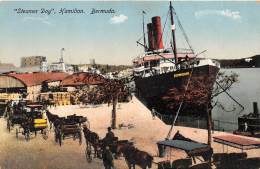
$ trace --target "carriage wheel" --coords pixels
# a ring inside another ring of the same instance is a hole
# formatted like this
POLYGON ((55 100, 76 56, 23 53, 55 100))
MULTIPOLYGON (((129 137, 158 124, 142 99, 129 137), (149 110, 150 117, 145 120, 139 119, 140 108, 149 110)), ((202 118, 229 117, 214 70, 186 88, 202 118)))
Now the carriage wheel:
POLYGON ((58 139, 60 146, 62 145, 62 139, 63 137, 61 133, 58 139))
MULTIPOLYGON (((48 138, 48 129, 47 128, 43 130, 42 131, 42 136, 44 140, 47 140, 48 138)), ((57 143, 56 139, 55 137, 55 140, 57 143)))
POLYGON ((86 159, 88 163, 92 162, 91 150, 91 146, 87 146, 85 152, 86 159))
POLYGON ((58 142, 59 134, 56 128, 54 131, 55 140, 56 144, 58 142))
POLYGON ((54 136, 56 144, 58 141, 57 135, 55 131, 54 136))
POLYGON ((18 129, 16 127, 16 139, 18 139, 18 129))
POLYGON ((25 135, 25 140, 28 141, 30 140, 30 137, 28 132, 26 132, 25 135))
POLYGON ((50 126, 49 128, 51 133, 52 125, 52 124, 48 119, 49 123, 49 127, 50 126))
POLYGON ((97 150, 96 154, 97 158, 102 159, 103 158, 102 155, 102 151, 103 151, 101 147, 97 147, 96 152, 97 150))
POLYGON ((79 143, 81 146, 82 142, 82 135, 80 131, 79 133, 79 143))
POLYGON ((7 123, 7 128, 10 133, 11 129, 10 120, 8 118, 7 123))
POLYGON ((25 140, 28 141, 29 141, 30 137, 30 133, 28 129, 27 128, 24 132, 25 140))

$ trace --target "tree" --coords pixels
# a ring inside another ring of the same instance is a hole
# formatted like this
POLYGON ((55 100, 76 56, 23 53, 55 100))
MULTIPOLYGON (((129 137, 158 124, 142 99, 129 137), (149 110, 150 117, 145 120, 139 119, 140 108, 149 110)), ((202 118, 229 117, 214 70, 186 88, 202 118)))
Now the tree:
POLYGON ((112 101, 112 107, 111 124, 111 128, 115 129, 116 127, 116 107, 118 102, 126 102, 130 101, 130 96, 131 94, 125 84, 126 82, 124 79, 120 80, 112 80, 110 79, 105 82, 96 86, 86 86, 82 89, 81 90, 74 93, 75 98, 84 104, 96 104, 111 103, 112 101))
POLYGON ((113 104, 112 113, 111 128, 114 129, 116 128, 116 108, 118 101, 118 97, 119 93, 117 91, 114 95, 113 93, 112 100, 112 106, 113 104))
POLYGON ((214 98, 224 93, 227 93, 231 89, 234 84, 238 82, 238 74, 231 72, 232 73, 228 75, 224 72, 219 72, 216 79, 216 83, 213 89, 213 91, 210 99, 209 104, 206 105, 207 117, 208 138, 208 145, 212 146, 211 145, 211 141, 212 135, 211 136, 212 126, 212 110, 216 105, 220 105, 223 107, 221 103, 217 101, 214 101, 214 98))
POLYGON ((109 102, 112 101, 112 115, 111 124, 111 128, 114 129, 116 128, 116 108, 118 101, 120 95, 122 95, 122 92, 121 92, 124 87, 124 83, 123 85, 122 81, 116 80, 111 80, 108 84, 106 88, 104 89, 106 89, 106 93, 107 93, 111 96, 107 98, 109 98, 109 102))

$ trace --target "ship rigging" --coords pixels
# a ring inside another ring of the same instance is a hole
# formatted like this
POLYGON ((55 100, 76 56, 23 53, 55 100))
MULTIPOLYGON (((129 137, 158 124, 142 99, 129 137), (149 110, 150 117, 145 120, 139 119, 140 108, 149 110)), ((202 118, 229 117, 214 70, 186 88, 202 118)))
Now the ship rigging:
POLYGON ((147 24, 147 36, 148 42, 146 42, 144 27, 144 11, 143 14, 143 37, 136 42, 144 47, 144 54, 138 57, 133 60, 134 70, 134 78, 136 86, 137 95, 141 97, 149 109, 153 108, 158 112, 165 114, 178 114, 181 112, 185 112, 191 115, 200 115, 201 111, 210 98, 215 80, 220 67, 217 61, 209 59, 200 59, 196 57, 205 52, 205 50, 196 54, 189 41, 188 37, 183 28, 179 20, 171 3, 167 13, 166 20, 162 30, 161 19, 159 16, 152 17, 152 22, 147 24), (177 23, 180 28, 185 39, 189 47, 187 50, 181 50, 177 49, 176 37, 175 32, 174 13, 177 20, 177 23), (165 31, 167 19, 170 15, 171 42, 170 44, 171 48, 165 47, 163 43, 163 35, 165 31), (143 39, 144 43, 140 43, 141 39, 143 39))
MULTIPOLYGON (((170 1, 170 5, 163 28, 163 31, 161 31, 161 24, 160 17, 157 16, 152 18, 152 23, 147 23, 147 30, 149 46, 147 46, 145 33, 145 29, 144 16, 147 13, 144 11, 142 11, 143 17, 143 36, 136 43, 144 47, 145 52, 144 56, 151 55, 157 56, 157 61, 160 60, 167 61, 169 66, 167 69, 162 63, 162 70, 158 73, 165 73, 165 70, 170 71, 174 71, 186 66, 193 67, 195 63, 199 63, 201 59, 195 59, 200 55, 207 51, 205 50, 196 54, 195 53, 193 48, 177 14, 170 1), (176 37, 175 33, 176 27, 174 21, 174 14, 178 25, 187 44, 189 49, 183 48, 181 53, 177 53, 176 37), (163 35, 167 21, 170 15, 171 41, 171 48, 164 49, 163 40, 163 35), (143 39, 143 43, 140 42, 141 39, 143 39), (168 55, 170 52, 171 56, 168 55)), ((149 64, 143 67, 147 67, 151 70, 143 69, 144 70, 139 69, 135 73, 139 74, 144 77, 149 76, 159 71, 149 62, 143 64, 149 64)), ((219 66, 218 62, 211 60, 205 60, 204 58, 204 62, 208 62, 212 61, 219 66)), ((137 58, 132 62, 138 61, 138 58, 146 59, 142 56, 137 58)))

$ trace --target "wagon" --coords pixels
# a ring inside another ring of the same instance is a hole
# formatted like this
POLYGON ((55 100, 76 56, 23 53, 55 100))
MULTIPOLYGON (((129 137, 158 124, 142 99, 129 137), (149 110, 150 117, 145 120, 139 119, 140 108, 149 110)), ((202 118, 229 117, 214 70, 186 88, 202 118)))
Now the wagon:
POLYGON ((65 118, 66 123, 73 124, 79 124, 81 127, 82 124, 87 122, 87 118, 82 116, 78 116, 75 114, 73 115, 67 116, 66 120, 65 118))
POLYGON ((165 140, 157 142, 157 144, 159 152, 159 157, 165 157, 166 155, 166 148, 170 148, 170 154, 167 155, 167 160, 158 163, 158 169, 163 169, 184 168, 188 168, 192 167, 192 159, 196 165, 196 161, 195 158, 203 162, 203 166, 210 166, 211 158, 213 153, 213 149, 208 145, 203 143, 196 142, 188 140, 184 140, 179 138, 177 139, 169 140, 165 140), (186 152, 187 156, 185 159, 180 159, 176 160, 171 163, 170 164, 171 150, 172 148, 182 150, 186 152), (201 155, 202 159, 198 157, 201 155))
POLYGON ((79 143, 80 145, 82 144, 82 140, 81 127, 80 123, 77 123, 74 121, 69 120, 65 118, 61 118, 56 120, 59 122, 55 122, 59 124, 57 125, 55 125, 55 142, 57 142, 61 145, 60 146, 62 145, 62 141, 68 138, 73 138, 73 140, 79 139, 79 143))
POLYGON ((43 138, 46 139, 48 138, 48 126, 46 117, 44 115, 45 112, 43 112, 42 107, 43 107, 42 105, 34 104, 31 104, 26 106, 25 110, 27 110, 25 114, 26 118, 25 117, 18 128, 16 128, 16 137, 18 140, 18 134, 21 133, 24 135, 26 140, 28 141, 30 138, 30 134, 33 133, 34 133, 36 137, 38 131, 39 132, 41 133, 43 138))
POLYGON ((10 132, 15 126, 19 126, 26 121, 27 117, 26 114, 26 110, 24 110, 22 105, 24 105, 20 102, 17 102, 13 101, 8 103, 8 106, 6 114, 7 126, 8 131, 10 132))
POLYGON ((45 119, 33 119, 33 122, 31 119, 27 119, 27 122, 20 124, 22 125, 18 128, 16 128, 16 137, 18 140, 18 134, 21 133, 24 135, 26 140, 28 141, 30 138, 30 134, 33 133, 37 136, 37 132, 39 132, 41 133, 43 138, 46 139, 48 138, 48 129, 47 120, 45 119), (22 128, 22 132, 21 130, 22 128))

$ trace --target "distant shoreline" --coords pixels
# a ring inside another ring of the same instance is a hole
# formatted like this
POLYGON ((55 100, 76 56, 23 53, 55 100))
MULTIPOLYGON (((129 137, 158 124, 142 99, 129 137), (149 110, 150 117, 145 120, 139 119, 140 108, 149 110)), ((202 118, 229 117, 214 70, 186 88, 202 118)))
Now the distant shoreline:
POLYGON ((256 55, 251 57, 246 58, 236 59, 216 59, 219 63, 220 61, 221 68, 260 68, 260 55, 256 55))

